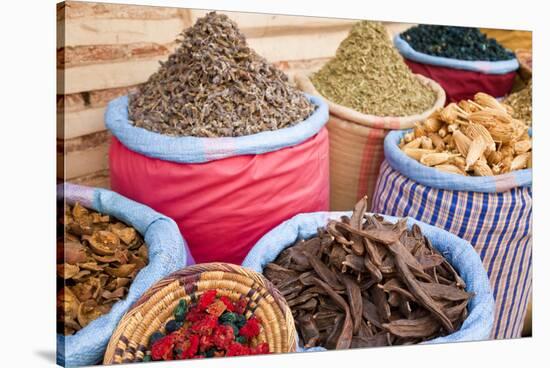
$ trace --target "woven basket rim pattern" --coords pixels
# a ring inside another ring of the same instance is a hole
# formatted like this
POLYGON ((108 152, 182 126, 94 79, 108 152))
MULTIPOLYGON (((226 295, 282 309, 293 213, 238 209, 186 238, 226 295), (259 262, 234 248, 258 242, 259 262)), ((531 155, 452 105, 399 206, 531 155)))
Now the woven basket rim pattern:
POLYGON ((215 289, 222 295, 226 295, 235 300, 242 295, 249 299, 246 314, 259 316, 262 324, 262 332, 252 343, 264 341, 269 343, 271 353, 293 352, 296 348, 296 332, 291 311, 282 295, 263 275, 255 271, 227 263, 205 263, 187 267, 173 273, 153 285, 139 300, 135 302, 119 323, 109 342, 104 358, 104 364, 127 363, 141 361, 146 350, 148 337, 156 330, 161 329, 172 314, 173 309, 182 298, 192 302, 206 290, 215 289))

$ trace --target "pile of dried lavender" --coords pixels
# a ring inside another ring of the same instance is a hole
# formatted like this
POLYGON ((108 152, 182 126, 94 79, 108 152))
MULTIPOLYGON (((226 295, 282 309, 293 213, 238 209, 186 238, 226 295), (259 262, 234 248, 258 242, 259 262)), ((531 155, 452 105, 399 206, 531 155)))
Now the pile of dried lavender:
POLYGON ((408 231, 405 218, 394 224, 387 222, 379 215, 366 215, 367 201, 365 197, 357 204, 351 217, 342 217, 340 221, 330 221, 325 229, 319 229, 318 235, 308 240, 301 240, 281 253, 274 262, 267 265, 263 273, 280 290, 291 308, 302 344, 306 347, 322 346, 328 349, 341 349, 418 343, 451 333, 459 329, 468 315, 467 304, 472 295, 465 290, 465 283, 454 269, 432 245, 416 224, 408 231))
POLYGON ((436 94, 431 88, 422 84, 410 70, 397 50, 393 45, 384 26, 380 22, 362 21, 354 25, 348 36, 338 47, 335 57, 328 62, 316 73, 312 77, 312 82, 319 93, 334 102, 367 114, 382 116, 404 116, 422 113, 432 107, 436 99, 436 94))
POLYGON ((226 16, 210 12, 181 34, 178 48, 134 95, 129 96, 129 116, 133 125, 162 134, 174 136, 229 137, 246 135, 289 127, 307 118, 315 108, 304 95, 289 84, 286 75, 250 49, 235 23, 226 16))

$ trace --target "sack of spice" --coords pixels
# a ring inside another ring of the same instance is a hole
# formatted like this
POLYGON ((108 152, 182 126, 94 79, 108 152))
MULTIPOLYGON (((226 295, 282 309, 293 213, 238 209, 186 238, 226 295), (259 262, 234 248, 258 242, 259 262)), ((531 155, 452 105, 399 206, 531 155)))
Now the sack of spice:
POLYGON ((339 46, 334 57, 330 60, 317 72, 310 76, 300 75, 295 76, 297 86, 307 93, 323 97, 329 106, 330 117, 327 125, 330 139, 330 196, 331 210, 348 210, 364 195, 371 196, 383 157, 382 143, 386 133, 393 129, 407 129, 412 127, 414 123, 425 118, 445 102, 445 93, 439 85, 431 80, 411 72, 393 45, 384 26, 380 22, 361 21, 354 26, 347 37, 339 46))
MULTIPOLYGON (((528 168, 531 144, 530 139, 525 139, 525 125, 513 120, 505 128, 520 141, 512 142, 503 135, 493 115, 485 113, 487 126, 464 120, 473 117, 460 111, 457 119, 462 120, 461 128, 454 131, 448 143, 443 142, 443 151, 425 154, 426 149, 415 149, 423 155, 415 158, 413 150, 399 147, 408 134, 419 134, 423 130, 427 135, 426 125, 433 125, 427 121, 411 132, 394 131, 387 135, 384 144, 385 160, 381 167, 373 202, 373 211, 398 216, 408 216, 446 230, 470 242, 479 254, 488 273, 496 303, 496 318, 491 337, 496 338, 511 338, 520 337, 531 287, 532 231, 532 169, 528 168), (467 145, 471 142, 464 158, 458 146, 467 145), (487 145, 487 140, 499 141, 495 146, 487 145), (473 133, 472 140, 462 131, 473 133), (496 133, 501 133, 498 139, 494 138, 496 133)), ((506 119, 506 114, 497 114, 501 119, 506 119)), ((444 125, 447 134, 449 129, 444 125)))
POLYGON ((508 94, 512 88, 519 64, 513 53, 505 48, 496 41, 488 37, 475 28, 429 25, 418 25, 394 37, 394 44, 404 58, 412 71, 430 78, 439 83, 445 90, 448 102, 456 102, 460 100, 472 98, 475 93, 483 92, 495 97, 502 97, 508 94))
MULTIPOLYGON (((81 211, 96 211, 103 215, 96 217, 115 219, 129 226, 121 230, 120 236, 123 242, 126 233, 134 233, 133 228, 139 234, 138 238, 143 240, 147 249, 148 263, 136 274, 131 284, 117 290, 126 290, 126 295, 113 304, 108 312, 98 317, 96 311, 91 310, 93 320, 83 322, 81 316, 83 307, 93 305, 94 301, 68 300, 67 289, 63 288, 61 297, 62 301, 59 312, 63 318, 69 317, 67 308, 73 308, 74 304, 81 304, 78 308, 79 322, 88 323, 74 334, 65 336, 61 334, 57 334, 57 362, 61 365, 73 366, 92 365, 101 361, 109 340, 119 321, 132 304, 154 283, 171 273, 194 262, 188 251, 186 243, 182 238, 174 221, 141 204, 137 203, 111 191, 66 183, 58 186, 58 201, 73 205, 81 211)), ((65 274, 70 266, 74 267, 67 257, 74 254, 62 240, 57 249, 60 255, 65 261, 65 274)), ((100 282, 105 275, 84 275, 91 262, 82 265, 81 278, 97 276, 100 282)), ((115 261, 107 270, 109 274, 125 276, 115 272, 122 267, 114 268, 121 261, 115 261)), ((93 255, 95 260, 107 261, 108 256, 93 255)), ((129 254, 128 268, 131 264, 133 254, 129 254)), ((119 283, 127 279, 119 277, 115 281, 119 283)), ((108 285, 101 295, 106 296, 108 285)), ((86 294, 85 289, 81 291, 78 295, 86 294)), ((80 284, 82 289, 87 285, 80 284)), ((63 229, 59 234, 63 237, 63 229)), ((93 239, 87 239, 92 243, 93 239)))
POLYGON ((410 219, 403 219, 366 213, 366 203, 359 202, 353 212, 321 212, 300 214, 276 227, 261 239, 246 257, 243 266, 263 273, 277 285, 291 307, 301 340, 297 343, 300 351, 395 345, 415 343, 434 343, 483 340, 489 336, 494 317, 494 302, 486 273, 477 254, 469 243, 441 229, 410 219), (441 314, 439 308, 450 308, 441 314))
POLYGON ((328 210, 328 134, 324 127, 328 117, 328 107, 320 98, 308 96, 291 86, 284 74, 248 47, 236 24, 224 15, 209 13, 184 32, 179 47, 136 94, 119 98, 109 104, 106 114, 106 125, 113 135, 109 156, 110 177, 113 189, 168 216, 176 221, 197 262, 221 261, 239 264, 253 244, 267 231, 281 221, 302 211, 328 210))

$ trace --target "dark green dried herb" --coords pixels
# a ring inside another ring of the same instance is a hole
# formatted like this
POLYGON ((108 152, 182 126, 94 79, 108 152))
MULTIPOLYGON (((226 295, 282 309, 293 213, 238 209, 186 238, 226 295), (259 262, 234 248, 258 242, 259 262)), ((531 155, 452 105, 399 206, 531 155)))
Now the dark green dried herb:
POLYGON ((129 116, 133 125, 162 134, 174 136, 221 137, 242 136, 289 127, 307 118, 315 108, 303 94, 289 84, 286 75, 248 47, 245 38, 238 29, 237 24, 224 15, 210 12, 181 34, 180 45, 150 78, 147 82, 140 86, 138 93, 129 95, 129 116))
POLYGON ((431 25, 419 25, 409 29, 401 34, 402 38, 409 43, 412 48, 419 52, 431 55, 451 58, 463 60, 496 61, 513 59, 514 55, 511 51, 507 50, 494 39, 488 37, 476 28, 451 26, 431 25))

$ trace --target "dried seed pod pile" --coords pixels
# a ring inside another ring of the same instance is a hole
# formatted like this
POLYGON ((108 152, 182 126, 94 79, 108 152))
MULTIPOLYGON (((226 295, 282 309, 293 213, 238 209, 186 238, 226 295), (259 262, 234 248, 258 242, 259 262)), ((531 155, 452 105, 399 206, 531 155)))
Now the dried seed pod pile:
POLYGON ((66 335, 72 335, 100 316, 109 312, 114 303, 124 298, 135 276, 148 262, 147 248, 141 235, 133 228, 109 216, 87 209, 77 203, 73 206, 66 206, 64 216, 64 239, 59 239, 65 244, 58 246, 57 269, 59 290, 57 297, 58 314, 62 319, 58 321, 58 327, 66 335))
POLYGON ((337 50, 335 57, 330 60, 316 73, 312 76, 311 81, 319 93, 334 102, 367 114, 382 116, 404 116, 418 114, 430 109, 434 105, 436 98, 436 93, 429 87, 420 82, 405 63, 402 57, 394 46, 385 28, 380 22, 361 21, 354 25, 346 39, 342 41, 337 50))
POLYGON ((314 105, 299 91, 289 84, 286 75, 248 47, 245 38, 235 23, 226 16, 212 12, 199 19, 194 25, 183 32, 179 47, 139 89, 138 93, 129 95, 129 116, 133 125, 162 134, 173 136, 223 137, 241 136, 288 127, 304 120, 314 111, 314 105))
POLYGON ((400 142, 400 148, 410 157, 427 166, 434 167, 442 171, 463 175, 484 176, 497 175, 531 167, 531 158, 532 140, 528 133, 528 126, 521 120, 514 118, 514 109, 510 106, 499 102, 494 98, 482 92, 475 94, 474 100, 463 100, 458 103, 452 103, 434 113, 424 121, 416 124, 414 131, 406 134, 400 142))
POLYGON ((263 273, 284 295, 293 313, 301 343, 305 347, 322 346, 328 349, 340 349, 417 343, 451 333, 459 328, 467 316, 467 303, 472 295, 465 291, 465 283, 451 266, 422 234, 419 227, 413 226, 412 230, 407 230, 405 218, 393 225, 377 215, 365 215, 367 202, 365 197, 356 206, 351 218, 342 217, 341 221, 330 221, 325 229, 319 229, 317 236, 306 241, 301 240, 281 253, 274 262, 267 265, 263 273))
POLYGON ((513 108, 513 117, 517 119, 525 121, 530 127, 532 124, 532 80, 530 80, 525 87, 518 91, 511 94, 505 98, 503 102, 513 108))

